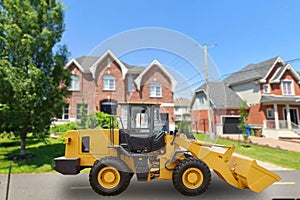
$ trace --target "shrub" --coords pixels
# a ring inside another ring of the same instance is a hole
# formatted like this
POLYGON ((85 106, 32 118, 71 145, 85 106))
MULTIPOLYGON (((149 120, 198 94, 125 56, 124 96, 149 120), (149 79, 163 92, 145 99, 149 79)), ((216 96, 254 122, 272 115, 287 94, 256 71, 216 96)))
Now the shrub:
POLYGON ((180 122, 176 122, 176 128, 178 131, 179 129, 181 133, 190 133, 191 131, 191 126, 189 121, 178 121, 180 122))
POLYGON ((71 122, 64 124, 54 125, 54 126, 50 128, 50 132, 55 133, 64 133, 70 130, 77 130, 77 126, 75 122, 71 122))
POLYGON ((114 116, 107 114, 106 113, 97 111, 92 117, 92 120, 93 118, 95 124, 93 125, 97 128, 102 128, 105 124, 109 129, 111 126, 111 118, 113 118, 113 126, 114 128, 118 128, 118 124, 117 121, 114 116))

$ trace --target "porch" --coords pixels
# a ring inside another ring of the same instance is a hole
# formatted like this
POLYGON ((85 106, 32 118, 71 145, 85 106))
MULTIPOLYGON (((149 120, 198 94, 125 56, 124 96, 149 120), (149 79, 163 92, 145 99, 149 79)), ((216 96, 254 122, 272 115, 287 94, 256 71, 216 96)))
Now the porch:
POLYGON ((299 131, 300 127, 300 125, 297 124, 291 121, 290 122, 287 120, 278 120, 278 122, 277 122, 274 120, 264 120, 263 128, 266 129, 284 129, 293 130, 295 131, 300 134, 300 132, 298 132, 296 131, 299 131), (276 127, 276 122, 278 125, 278 127, 276 127))
POLYGON ((261 110, 264 113, 263 128, 262 134, 266 137, 274 138, 278 139, 282 137, 300 137, 299 115, 300 107, 300 96, 286 95, 268 95, 264 94, 266 95, 262 95, 261 100, 262 105, 261 110))
POLYGON ((263 135, 268 136, 271 135, 267 133, 272 133, 276 137, 299 137, 300 135, 299 117, 300 105, 300 96, 292 96, 270 95, 263 95, 261 99, 262 106, 262 110, 265 114, 265 118, 263 121, 263 135))

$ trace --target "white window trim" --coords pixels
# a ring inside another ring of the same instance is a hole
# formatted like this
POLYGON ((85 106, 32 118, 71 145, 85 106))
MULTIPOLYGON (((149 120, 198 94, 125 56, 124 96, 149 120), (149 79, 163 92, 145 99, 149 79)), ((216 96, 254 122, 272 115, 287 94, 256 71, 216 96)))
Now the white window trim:
POLYGON ((111 75, 107 74, 108 75, 103 76, 103 82, 102 80, 103 86, 102 85, 103 91, 115 91, 115 77, 111 75), (108 82, 113 81, 113 88, 110 88, 110 83, 107 85, 106 86, 104 82, 106 81, 110 81, 108 82), (105 76, 112 76, 109 78, 105 78, 105 76), (107 86, 109 87, 106 87, 107 86))
POLYGON ((294 81, 289 79, 284 79, 281 81, 281 85, 282 95, 295 95, 294 85, 294 81), (284 91, 284 82, 290 82, 291 84, 291 94, 285 94, 284 91))
POLYGON ((157 98, 162 98, 162 88, 161 83, 157 82, 153 81, 155 82, 152 82, 150 83, 150 97, 157 98), (159 91, 160 95, 157 95, 157 90, 159 87, 159 91), (151 89, 152 87, 154 88, 154 92, 151 93, 151 89), (151 84, 158 84, 154 86, 151 86, 151 84))
POLYGON ((71 75, 71 84, 68 89, 70 91, 80 91, 80 77, 76 75, 71 75), (73 78, 76 78, 78 82, 78 85, 75 85, 75 82, 73 78))
POLYGON ((266 116, 268 119, 273 118, 274 118, 274 110, 272 108, 268 108, 266 111, 266 116), (269 111, 271 111, 271 115, 268 114, 270 114, 269 111))
POLYGON ((263 93, 271 93, 270 88, 270 84, 263 84, 263 93), (267 91, 265 90, 265 86, 267 86, 267 91))
POLYGON ((70 118, 70 104, 65 104, 62 108, 62 114, 61 119, 64 120, 69 120, 70 118), (68 107, 67 111, 68 109, 68 112, 69 113, 65 113, 65 106, 69 106, 68 107), (68 116, 68 118, 65 118, 65 115, 67 114, 68 116))

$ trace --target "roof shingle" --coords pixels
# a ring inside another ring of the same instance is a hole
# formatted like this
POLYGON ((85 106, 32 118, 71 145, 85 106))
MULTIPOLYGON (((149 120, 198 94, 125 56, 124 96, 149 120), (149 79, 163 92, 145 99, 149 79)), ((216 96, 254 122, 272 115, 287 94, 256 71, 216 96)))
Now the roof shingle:
POLYGON ((242 82, 246 82, 260 79, 264 77, 268 72, 275 62, 279 57, 278 56, 256 64, 251 64, 238 71, 234 73, 228 77, 224 79, 224 81, 227 85, 231 85, 242 82))
MULTIPOLYGON (((209 82, 210 98, 213 103, 216 107, 217 108, 221 109, 230 108, 239 108, 243 101, 234 91, 224 84, 224 82, 209 82)), ((203 84, 201 87, 196 90, 196 92, 202 90, 206 91, 206 84, 203 84)))

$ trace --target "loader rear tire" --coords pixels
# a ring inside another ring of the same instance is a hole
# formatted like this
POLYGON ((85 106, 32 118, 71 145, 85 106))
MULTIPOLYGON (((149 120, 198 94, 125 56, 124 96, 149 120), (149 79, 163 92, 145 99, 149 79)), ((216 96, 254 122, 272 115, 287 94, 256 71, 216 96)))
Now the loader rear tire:
POLYGON ((202 161, 196 158, 189 157, 191 158, 187 158, 182 161, 178 163, 174 171, 173 170, 173 175, 172 179, 174 187, 181 193, 184 195, 189 196, 194 196, 199 195, 206 191, 211 181, 211 173, 209 167, 202 161))
POLYGON ((126 164, 121 160, 117 158, 113 157, 105 157, 95 162, 90 172, 89 177, 90 184, 93 190, 99 194, 105 196, 114 196, 119 194, 125 190, 126 190, 130 182, 130 180, 132 176, 132 174, 130 170, 126 164))

